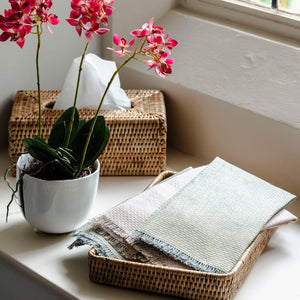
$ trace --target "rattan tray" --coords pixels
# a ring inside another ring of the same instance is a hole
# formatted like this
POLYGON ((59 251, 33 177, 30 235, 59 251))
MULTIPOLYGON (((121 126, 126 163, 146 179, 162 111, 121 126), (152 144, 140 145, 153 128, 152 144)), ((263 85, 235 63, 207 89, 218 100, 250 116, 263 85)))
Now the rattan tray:
MULTIPOLYGON (((105 150, 100 157, 101 168, 100 171, 102 175, 156 175, 165 170, 166 166, 166 150, 167 132, 166 113, 163 94, 157 90, 127 90, 126 92, 131 100, 132 108, 125 110, 117 110, 101 111, 100 114, 104 115, 111 134, 109 142, 105 150)), ((25 150, 22 142, 24 138, 38 134, 38 112, 37 91, 18 91, 15 100, 9 123, 9 154, 12 165, 16 163, 19 153, 25 150)), ((43 130, 42 135, 47 141, 52 127, 63 111, 51 109, 60 91, 42 91, 42 114, 43 130)), ((95 111, 90 109, 79 109, 80 118, 91 119, 94 115, 95 111)))
MULTIPOLYGON (((98 256, 93 248, 88 253, 89 274, 90 280, 99 284, 103 284, 132 289, 191 299, 212 300, 231 300, 245 279, 272 236, 276 229, 268 229, 261 232, 247 249, 231 272, 227 274, 212 274, 196 271, 192 271, 180 269, 156 266, 148 264, 119 260, 98 256)), ((152 185, 157 183, 173 174, 172 172, 164 172, 156 178, 152 185)))

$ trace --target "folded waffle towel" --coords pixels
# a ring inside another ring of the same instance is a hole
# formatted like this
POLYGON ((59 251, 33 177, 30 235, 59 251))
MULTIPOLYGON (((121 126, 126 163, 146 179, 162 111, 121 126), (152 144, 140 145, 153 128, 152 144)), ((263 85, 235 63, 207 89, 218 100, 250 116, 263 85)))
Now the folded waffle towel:
POLYGON ((274 228, 291 223, 297 222, 298 220, 298 218, 294 215, 285 209, 283 209, 280 211, 265 224, 263 230, 274 228))
POLYGON ((205 168, 204 167, 194 168, 189 168, 184 170, 122 203, 116 206, 99 216, 94 218, 70 235, 77 238, 73 244, 69 248, 86 244, 90 245, 95 248, 99 255, 120 259, 123 258, 129 260, 168 266, 186 268, 182 263, 175 261, 154 248, 138 240, 133 234, 135 230, 145 222, 148 217, 173 195, 181 189, 205 168))
MULTIPOLYGON (((138 229, 157 209, 171 197, 182 189, 206 167, 195 168, 195 169, 189 168, 155 185, 136 196, 123 202, 109 210, 99 216, 92 219, 87 223, 76 231, 70 234, 76 238, 75 242, 69 247, 85 245, 89 245, 95 248, 98 254, 102 256, 118 259, 124 259, 178 268, 193 269, 186 265, 169 257, 154 247, 143 242, 133 235, 134 231, 138 229)), ((292 222, 296 222, 297 218, 286 210, 282 210, 267 223, 263 229, 275 227, 292 222)))
POLYGON ((295 196, 260 179, 226 162, 220 158, 216 159, 179 191, 162 204, 134 233, 136 237, 144 242, 157 248, 169 256, 197 270, 216 273, 229 273, 246 249, 269 220, 284 207, 295 198, 295 196))

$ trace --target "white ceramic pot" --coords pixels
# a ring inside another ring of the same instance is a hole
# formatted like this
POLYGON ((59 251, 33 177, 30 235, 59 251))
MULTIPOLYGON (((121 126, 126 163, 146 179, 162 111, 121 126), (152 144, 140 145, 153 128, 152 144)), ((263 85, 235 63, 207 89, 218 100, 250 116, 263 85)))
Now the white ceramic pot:
MULTIPOLYGON (((99 177, 100 164, 98 160, 96 162, 96 171, 89 175, 81 178, 69 180, 44 180, 36 178, 26 174, 23 177, 23 181, 19 189, 22 190, 23 197, 20 197, 20 190, 19 193, 19 198, 23 203, 22 211, 26 220, 37 229, 44 232, 58 234, 73 231, 85 222, 93 205, 97 192, 99 177)), ((21 170, 23 170, 25 165, 29 163, 32 158, 29 154, 25 154, 18 159, 17 166, 17 180, 20 178, 21 170)))

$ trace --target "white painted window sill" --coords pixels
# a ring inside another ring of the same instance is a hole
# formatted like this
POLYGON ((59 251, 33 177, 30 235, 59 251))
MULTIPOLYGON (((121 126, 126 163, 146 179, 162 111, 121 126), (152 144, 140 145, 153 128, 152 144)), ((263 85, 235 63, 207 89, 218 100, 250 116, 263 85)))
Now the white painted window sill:
MULTIPOLYGON (((74 240, 67 235, 50 235, 34 232, 31 226, 27 224, 16 204, 12 206, 8 224, 5 223, 6 206, 10 198, 10 192, 3 180, 0 181, 1 198, 0 203, 1 207, 0 222, 0 265, 9 265, 11 271, 24 276, 30 280, 34 281, 37 286, 43 287, 51 293, 55 299, 137 299, 141 300, 152 299, 168 299, 161 296, 94 284, 88 279, 87 253, 90 248, 84 247, 70 251, 66 247, 74 240)), ((300 225, 294 224, 278 229, 234 299, 239 300, 263 300, 267 299, 278 300, 286 299, 293 300, 300 299, 299 281, 300 253, 300 225)), ((150 176, 140 177, 101 177, 97 202, 92 215, 96 215, 125 199, 141 191, 154 179, 150 176)), ((198 166, 204 164, 201 160, 170 149, 168 156, 168 168, 178 171, 188 166, 198 166)), ((29 295, 15 282, 9 282, 6 274, 0 274, 1 299, 13 299, 12 295, 18 295, 24 299, 29 295), (9 295, 9 284, 12 289, 9 295)), ((8 164, 7 154, 3 152, 0 155, 0 168, 1 174, 8 164)), ((300 200, 288 208, 300 218, 300 200)))

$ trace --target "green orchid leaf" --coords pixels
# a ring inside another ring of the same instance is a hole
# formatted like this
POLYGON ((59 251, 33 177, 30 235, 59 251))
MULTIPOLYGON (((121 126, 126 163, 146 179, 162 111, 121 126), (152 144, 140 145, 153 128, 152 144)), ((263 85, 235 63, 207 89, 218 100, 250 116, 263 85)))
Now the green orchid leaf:
POLYGON ((45 144, 47 144, 42 138, 36 135, 34 135, 33 139, 41 142, 45 144))
MULTIPOLYGON (((78 169, 78 163, 71 153, 70 154, 71 150, 67 149, 60 148, 58 149, 54 149, 43 141, 41 141, 38 139, 32 139, 28 138, 24 140, 24 145, 30 154, 35 158, 43 162, 44 166, 43 169, 46 170, 46 166, 55 161, 56 169, 63 174, 68 174, 68 178, 74 178, 78 169)), ((49 166, 48 169, 49 171, 49 166)))
POLYGON ((51 146, 56 149, 61 146, 64 145, 66 137, 67 132, 66 123, 64 120, 63 122, 57 123, 54 125, 49 138, 48 143, 51 146))
POLYGON ((23 143, 25 147, 32 156, 37 159, 45 163, 57 158, 57 154, 54 149, 43 141, 41 141, 38 139, 25 138, 23 143))
MULTIPOLYGON (((98 127, 95 126, 86 155, 85 160, 83 166, 83 168, 85 168, 92 164, 101 154, 104 151, 109 140, 110 135, 110 131, 108 126, 102 127, 98 126, 98 127), (104 131, 104 136, 103 134, 104 131)), ((97 124, 99 122, 96 122, 96 126, 97 124)))
POLYGON ((78 130, 79 131, 81 127, 85 125, 87 123, 86 119, 83 119, 79 121, 78 130))
MULTIPOLYGON (((100 155, 104 150, 108 142, 109 138, 109 128, 105 124, 105 120, 103 116, 98 116, 97 118, 87 151, 86 156, 83 167, 84 168, 88 166, 94 162, 100 155)), ((92 119, 82 126, 75 136, 72 142, 69 146, 73 151, 74 158, 81 160, 82 155, 84 150, 85 142, 87 138, 94 119, 92 119)))
MULTIPOLYGON (((54 148, 58 148, 60 146, 64 146, 66 142, 69 127, 71 122, 73 107, 70 107, 63 113, 54 125, 50 135, 48 143, 54 148), (65 126, 60 124, 65 123, 65 126), (63 135, 64 132, 64 137, 63 135)), ((78 111, 75 107, 75 112, 72 130, 70 140, 71 142, 78 129, 79 121, 79 116, 78 111)))
POLYGON ((73 154, 76 159, 79 159, 84 148, 85 141, 88 135, 90 128, 92 124, 93 119, 91 119, 91 120, 82 125, 74 137, 72 141, 68 146, 72 151, 73 154))

